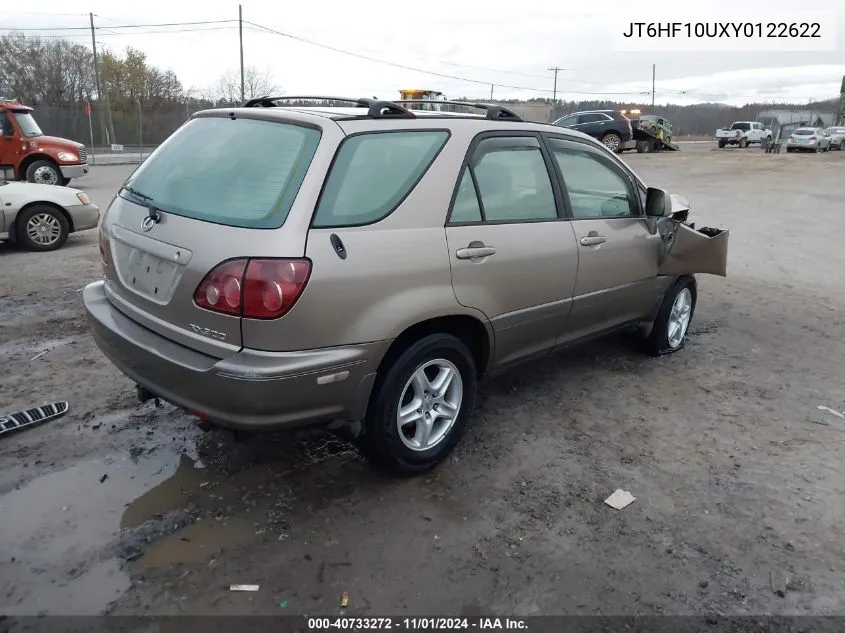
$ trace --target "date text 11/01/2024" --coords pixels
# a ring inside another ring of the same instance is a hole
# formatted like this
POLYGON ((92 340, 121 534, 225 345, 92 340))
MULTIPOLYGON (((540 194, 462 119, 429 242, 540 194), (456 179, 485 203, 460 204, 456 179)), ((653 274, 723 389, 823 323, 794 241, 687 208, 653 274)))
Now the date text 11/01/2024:
POLYGON ((353 631, 378 630, 436 631, 443 630, 510 630, 527 632, 527 623, 521 618, 483 617, 468 618, 464 617, 404 617, 400 618, 380 617, 308 617, 307 622, 308 631, 329 630, 349 630, 353 631))
POLYGON ((820 23, 752 22, 656 22, 630 22, 627 31, 622 33, 625 38, 672 38, 676 37, 699 38, 821 38, 820 23))

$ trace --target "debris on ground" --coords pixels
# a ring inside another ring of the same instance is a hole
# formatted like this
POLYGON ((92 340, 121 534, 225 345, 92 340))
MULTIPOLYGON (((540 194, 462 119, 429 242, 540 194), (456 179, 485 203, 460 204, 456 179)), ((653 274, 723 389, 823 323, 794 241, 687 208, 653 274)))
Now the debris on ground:
POLYGON ((101 483, 105 482, 108 477, 108 474, 104 474, 100 477, 99 482, 100 483, 101 483))
POLYGON ((41 352, 35 356, 30 359, 30 361, 33 361, 43 356, 49 352, 50 350, 48 349, 41 352))
POLYGON ((789 575, 781 569, 776 568, 771 570, 770 577, 772 591, 780 597, 785 597, 789 583, 789 575))
POLYGON ((603 502, 615 509, 619 510, 623 509, 632 503, 636 499, 630 492, 618 489, 603 502))
POLYGON ((819 410, 828 412, 840 418, 841 419, 845 420, 845 414, 844 414, 829 407, 821 405, 818 405, 817 408, 819 410))
POLYGON ((284 609, 287 608, 288 604, 288 601, 286 600, 281 600, 279 603, 280 608, 284 609))
POLYGON ((342 596, 341 597, 341 605, 340 603, 341 608, 347 608, 349 604, 350 596, 348 592, 343 592, 342 596))
POLYGON ((230 586, 230 591, 236 591, 255 592, 259 591, 260 585, 238 584, 230 586))
POLYGON ((59 418, 66 414, 69 410, 69 403, 65 401, 59 401, 24 410, 19 411, 8 414, 0 415, 0 435, 6 434, 59 418))

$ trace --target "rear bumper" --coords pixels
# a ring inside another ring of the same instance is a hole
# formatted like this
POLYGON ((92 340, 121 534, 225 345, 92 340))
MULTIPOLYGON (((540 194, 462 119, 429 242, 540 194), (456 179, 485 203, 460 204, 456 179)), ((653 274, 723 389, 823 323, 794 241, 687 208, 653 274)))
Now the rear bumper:
POLYGON ((60 165, 60 169, 62 173, 63 177, 70 179, 85 176, 89 170, 88 164, 80 164, 78 165, 60 165))
POLYGON ((390 341, 294 352, 268 352, 243 349, 224 359, 218 359, 177 344, 136 323, 115 308, 106 298, 103 280, 88 285, 82 293, 88 322, 98 347, 123 373, 152 394, 179 407, 204 416, 225 427, 243 430, 274 430, 323 424, 338 420, 360 420, 365 412, 378 364, 390 341))
POLYGON ((100 216, 98 207, 92 203, 85 205, 81 205, 65 207, 72 220, 74 232, 97 228, 100 216))

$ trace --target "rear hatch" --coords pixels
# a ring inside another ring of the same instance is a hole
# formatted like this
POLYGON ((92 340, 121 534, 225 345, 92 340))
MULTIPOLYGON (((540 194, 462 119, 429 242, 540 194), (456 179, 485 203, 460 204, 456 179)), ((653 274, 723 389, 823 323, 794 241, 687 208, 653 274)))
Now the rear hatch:
POLYGON ((101 243, 108 299, 129 318, 171 340, 220 359, 242 346, 241 321, 246 268, 251 257, 302 258, 311 214, 332 152, 320 138, 343 135, 337 125, 325 118, 293 113, 282 115, 265 111, 239 109, 201 113, 174 133, 130 176, 112 203, 102 223, 101 243))

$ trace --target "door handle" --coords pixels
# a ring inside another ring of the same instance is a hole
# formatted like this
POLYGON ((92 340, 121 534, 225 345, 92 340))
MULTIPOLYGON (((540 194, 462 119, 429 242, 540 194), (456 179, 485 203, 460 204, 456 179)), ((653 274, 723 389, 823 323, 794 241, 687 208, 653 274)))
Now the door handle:
POLYGON ((468 260, 484 258, 492 255, 496 253, 496 249, 488 246, 472 246, 456 250, 456 258, 464 260, 468 260))
POLYGON ((586 246, 594 246, 599 245, 606 242, 607 238, 603 236, 593 235, 589 235, 580 239, 580 244, 586 246))

